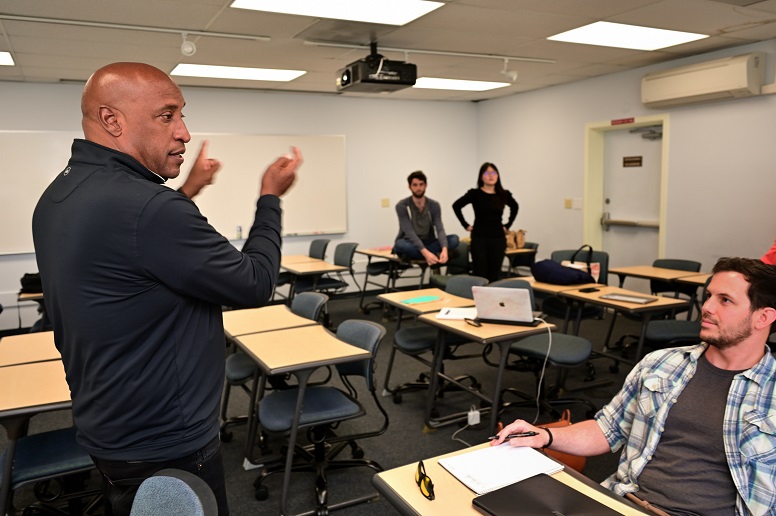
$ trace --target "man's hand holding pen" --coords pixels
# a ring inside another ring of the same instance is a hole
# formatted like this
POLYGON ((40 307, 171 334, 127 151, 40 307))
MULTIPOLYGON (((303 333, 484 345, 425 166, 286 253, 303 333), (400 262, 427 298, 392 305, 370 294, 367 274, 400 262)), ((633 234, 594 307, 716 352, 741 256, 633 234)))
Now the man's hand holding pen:
POLYGON ((523 420, 518 420, 506 426, 494 436, 490 436, 490 446, 496 446, 508 441, 510 446, 528 446, 534 448, 543 448, 547 446, 550 441, 549 435, 547 431, 541 428, 536 427, 523 420))

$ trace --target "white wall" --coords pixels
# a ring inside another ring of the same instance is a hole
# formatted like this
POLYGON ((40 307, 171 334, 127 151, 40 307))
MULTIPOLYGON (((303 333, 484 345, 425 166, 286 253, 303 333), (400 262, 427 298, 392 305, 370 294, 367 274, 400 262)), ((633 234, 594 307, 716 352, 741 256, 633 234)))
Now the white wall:
MULTIPOLYGON (((563 209, 563 198, 582 198, 585 123, 666 112, 670 113, 669 182, 666 256, 700 260, 707 271, 721 255, 761 256, 776 236, 776 220, 772 210, 776 179, 772 169, 776 160, 776 95, 655 111, 640 105, 640 78, 648 71, 759 50, 767 53, 767 82, 773 82, 776 41, 769 42, 479 103, 398 101, 387 98, 348 98, 331 95, 267 93, 241 90, 185 89, 187 122, 191 131, 266 134, 345 134, 347 143, 348 195, 348 234, 333 236, 332 248, 339 241, 355 241, 366 247, 392 244, 397 228, 392 205, 407 193, 406 174, 420 168, 429 176, 428 195, 442 202, 448 232, 463 233, 449 205, 475 183, 477 169, 484 160, 498 164, 505 187, 513 192, 521 205, 516 227, 528 229, 527 239, 541 243, 539 257, 546 257, 553 250, 581 245, 582 211, 563 209), (391 208, 380 208, 380 198, 390 198, 391 208)), ((0 81, 0 130, 79 130, 81 84, 25 84, 0 81)), ((18 326, 15 298, 21 274, 37 270, 33 255, 0 256, 0 301, 7 309, 0 317, 0 329, 18 326)), ((310 238, 289 238, 283 245, 287 253, 306 253, 310 238)), ((34 320, 33 308, 21 312, 24 327, 34 320)), ((257 181, 264 164, 257 164, 257 181)), ((1 169, 0 174, 21 173, 1 169)), ((26 224, 30 221, 3 221, 26 224)))
MULTIPOLYGON (((405 177, 414 170, 423 169, 429 177, 429 195, 442 203, 445 210, 443 216, 452 230, 457 224, 449 204, 462 192, 471 186, 477 153, 477 107, 474 103, 398 101, 378 98, 349 98, 333 95, 264 93, 252 91, 185 88, 186 120, 190 131, 256 134, 340 134, 346 135, 348 187, 348 232, 343 235, 333 235, 329 250, 330 258, 337 241, 354 241, 366 247, 391 245, 398 229, 393 204, 409 194, 405 177), (380 208, 381 198, 390 199, 390 208, 380 208)), ((82 85, 73 84, 55 85, 0 82, 0 130, 80 130, 80 96, 82 85)), ((20 314, 23 326, 29 326, 36 319, 35 304, 29 304, 19 313, 15 307, 20 278, 24 272, 38 271, 33 255, 0 255, 0 302, 6 309, 0 316, 0 329, 18 328, 20 314)), ((310 238, 296 237, 284 241, 284 251, 290 253, 307 253, 310 238)), ((256 163, 256 182, 245 187, 258 189, 259 177, 267 163, 256 163)), ((20 171, 0 170, 0 174, 24 173, 20 171)), ((30 224, 30 221, 5 221, 5 223, 30 224)), ((304 166, 297 179, 304 182, 304 166)))
POLYGON ((766 83, 774 82, 774 62, 776 58, 776 41, 771 41, 564 85, 481 103, 479 107, 479 161, 493 161, 499 166, 505 187, 512 190, 522 206, 516 225, 528 230, 527 240, 540 242, 539 257, 547 257, 553 249, 572 248, 582 244, 582 210, 564 210, 563 199, 583 197, 584 128, 587 123, 666 113, 670 115, 669 165, 666 257, 694 259, 702 262, 704 270, 709 270, 719 257, 728 255, 759 257, 770 247, 776 234, 776 217, 773 212, 776 183, 776 95, 771 95, 658 110, 647 109, 640 103, 640 79, 649 71, 757 51, 767 53, 766 83))

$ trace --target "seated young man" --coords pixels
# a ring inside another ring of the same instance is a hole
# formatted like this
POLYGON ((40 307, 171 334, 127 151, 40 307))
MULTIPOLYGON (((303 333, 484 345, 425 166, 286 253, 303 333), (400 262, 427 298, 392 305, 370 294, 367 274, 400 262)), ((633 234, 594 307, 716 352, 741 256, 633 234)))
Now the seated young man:
POLYGON ((407 181, 412 195, 398 202, 396 208, 400 228, 394 245, 393 252, 405 259, 424 260, 431 266, 445 264, 448 259, 448 251, 458 246, 459 240, 456 235, 446 236, 441 218, 441 209, 439 203, 425 196, 427 181, 425 174, 421 171, 415 171, 408 176, 407 181))
POLYGON ((776 363, 766 343, 776 320, 776 266, 746 258, 722 258, 715 265, 707 299, 702 308, 701 344, 653 351, 639 362, 629 374, 621 391, 590 420, 551 430, 537 428, 520 419, 504 428, 490 444, 497 445, 510 433, 534 431, 539 435, 509 441, 509 445, 551 449, 590 457, 622 448, 618 470, 601 484, 658 514, 715 516, 719 515, 774 514, 776 504, 776 363))

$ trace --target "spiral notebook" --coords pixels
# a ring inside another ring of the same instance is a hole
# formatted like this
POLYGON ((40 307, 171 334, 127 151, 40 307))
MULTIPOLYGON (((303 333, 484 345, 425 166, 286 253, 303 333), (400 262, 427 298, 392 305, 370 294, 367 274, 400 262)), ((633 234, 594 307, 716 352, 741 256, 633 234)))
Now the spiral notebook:
POLYGON ((527 447, 518 447, 502 444, 440 459, 438 463, 470 489, 478 495, 484 494, 542 473, 552 474, 562 470, 563 465, 534 449, 527 447))

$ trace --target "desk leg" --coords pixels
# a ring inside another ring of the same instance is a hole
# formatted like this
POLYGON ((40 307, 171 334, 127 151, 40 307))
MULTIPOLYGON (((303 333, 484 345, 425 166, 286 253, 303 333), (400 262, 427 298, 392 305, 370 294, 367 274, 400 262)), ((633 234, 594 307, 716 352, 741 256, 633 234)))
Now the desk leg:
POLYGON ((497 421, 501 406, 501 391, 504 374, 508 360, 511 341, 502 341, 498 343, 500 351, 500 359, 496 382, 494 389, 493 399, 491 408, 490 429, 491 434, 495 435, 498 421, 497 421))
POLYGON ((619 288, 623 288, 624 283, 626 276, 625 274, 619 274, 618 272, 619 284, 619 288))
POLYGON ((438 330, 432 361, 432 367, 431 376, 429 380, 429 388, 427 396, 425 424, 429 427, 433 427, 432 418, 432 414, 436 399, 436 394, 439 383, 439 376, 441 372, 446 344, 446 336, 444 331, 438 330))
POLYGON ((296 408, 290 432, 284 472, 281 496, 281 514, 285 515, 289 514, 287 508, 288 495, 293 463, 293 459, 295 452, 295 447, 298 431, 299 423, 303 406, 305 392, 308 381, 314 369, 300 371, 295 373, 298 383, 298 392, 296 408))
POLYGON ((634 358, 634 363, 638 363, 642 356, 643 351, 643 347, 646 339, 646 332, 648 323, 652 316, 648 313, 644 313, 642 317, 642 326, 637 347, 636 354, 634 358))
POLYGON ((256 371, 252 381, 251 398, 249 403, 248 428, 248 436, 246 440, 245 451, 245 457, 250 463, 255 463, 255 458, 253 454, 253 450, 259 425, 258 416, 258 402, 263 396, 266 383, 266 377, 262 374, 256 371))
POLYGON ((2 423, 6 430, 8 441, 5 450, 5 460, 3 465, 2 478, 2 482, 0 482, 0 512, 3 516, 9 514, 11 495, 11 479, 16 446, 18 439, 26 435, 28 426, 29 415, 11 417, 4 420, 2 423))

